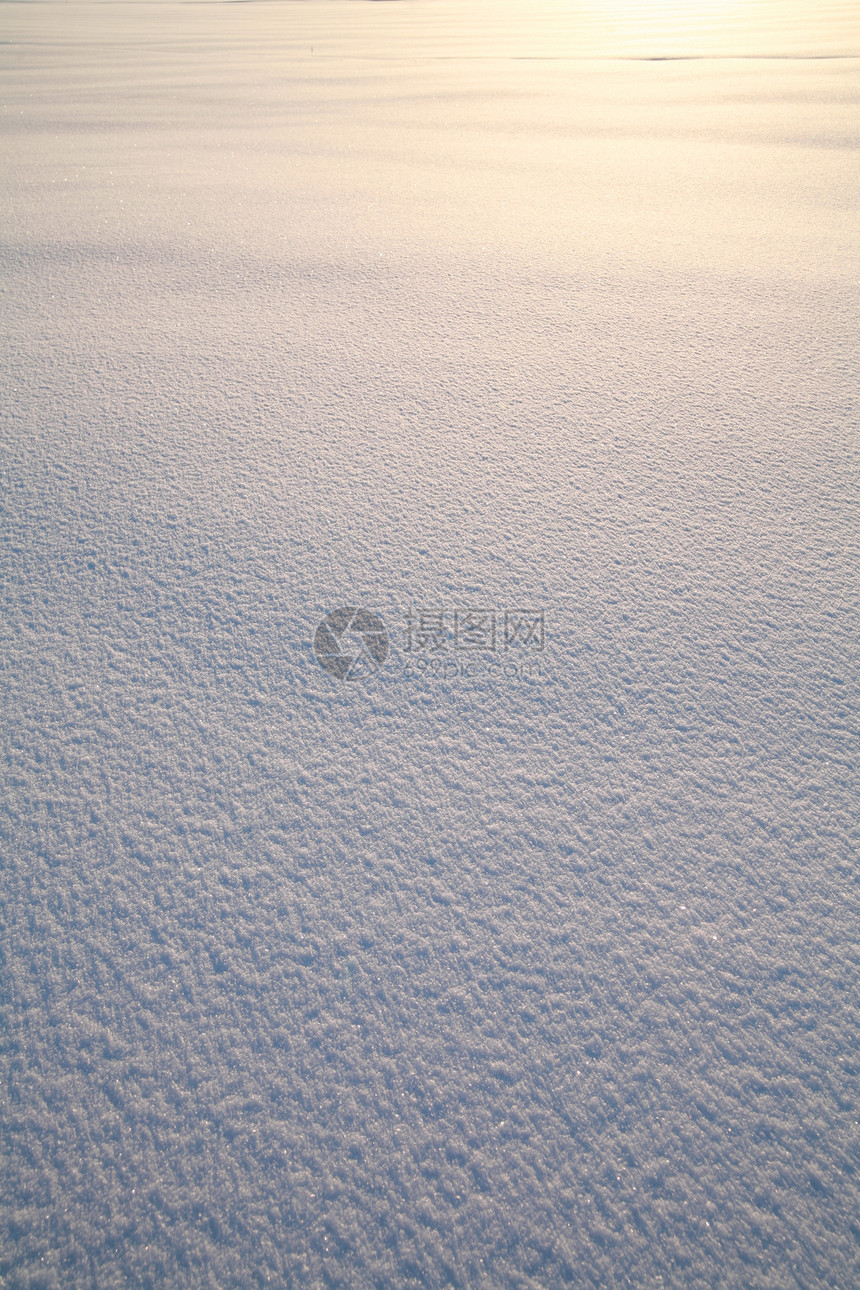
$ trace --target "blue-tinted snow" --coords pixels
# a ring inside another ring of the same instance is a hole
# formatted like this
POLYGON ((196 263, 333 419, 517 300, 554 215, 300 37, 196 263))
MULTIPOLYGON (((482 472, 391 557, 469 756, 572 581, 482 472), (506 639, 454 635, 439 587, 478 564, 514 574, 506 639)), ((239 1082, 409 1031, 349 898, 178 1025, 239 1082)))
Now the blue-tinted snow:
POLYGON ((9 1287, 554 1286, 839 1287, 858 1284, 857 555, 856 312, 850 142, 857 116, 854 45, 839 5, 807 22, 800 6, 752 6, 748 44, 714 4, 707 39, 668 18, 625 44, 626 63, 601 61, 618 35, 591 16, 571 28, 545 3, 542 22, 439 5, 5 6, 3 141, 10 161, 3 235, 8 379, 3 457, 5 1066, 0 1280, 9 1287), (410 605, 543 607, 547 646, 539 679, 410 681, 402 631, 410 605), (313 659, 313 631, 327 611, 364 604, 389 624, 393 650, 377 677, 338 684, 313 659), (792 58, 641 63, 699 49, 792 58), (590 62, 550 61, 574 30, 590 62))

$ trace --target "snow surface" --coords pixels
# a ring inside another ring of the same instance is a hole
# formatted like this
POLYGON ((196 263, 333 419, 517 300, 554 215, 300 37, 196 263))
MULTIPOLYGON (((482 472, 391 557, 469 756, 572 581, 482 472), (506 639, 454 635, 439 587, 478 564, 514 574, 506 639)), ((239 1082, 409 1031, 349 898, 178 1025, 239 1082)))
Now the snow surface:
POLYGON ((12 1287, 838 1287, 858 1285, 858 536, 856 136, 858 31, 852 5, 710 3, 695 7, 417 1, 399 4, 2 5, 6 417, 2 455, 4 657, 2 1285, 12 1287), (416 677, 406 647, 406 612, 433 607, 545 611, 541 674, 416 677), (382 669, 342 683, 313 658, 314 632, 326 613, 351 604, 381 615, 391 639, 382 669))

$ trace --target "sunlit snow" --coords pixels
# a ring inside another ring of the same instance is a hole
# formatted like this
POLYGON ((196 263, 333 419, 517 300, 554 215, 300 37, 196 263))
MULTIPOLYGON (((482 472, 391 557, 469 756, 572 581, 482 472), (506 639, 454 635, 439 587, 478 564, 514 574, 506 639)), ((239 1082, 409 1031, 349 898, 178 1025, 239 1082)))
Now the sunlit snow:
POLYGON ((858 1285, 858 852, 857 21, 854 6, 785 3, 565 4, 555 0, 148 4, 58 4, 2 4, 4 414, 2 453, 5 791, 2 823, 4 962, 0 1283, 13 1287, 838 1287, 858 1285))

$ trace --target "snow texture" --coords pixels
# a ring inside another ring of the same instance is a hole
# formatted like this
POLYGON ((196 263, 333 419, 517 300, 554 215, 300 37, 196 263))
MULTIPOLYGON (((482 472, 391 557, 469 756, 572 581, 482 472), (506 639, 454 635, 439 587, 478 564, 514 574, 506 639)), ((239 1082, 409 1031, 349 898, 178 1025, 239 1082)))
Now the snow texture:
POLYGON ((856 410, 856 16, 846 4, 591 5, 418 1, 400 4, 2 5, 3 285, 6 385, 3 448, 3 1054, 0 1282, 5 1287, 707 1287, 858 1286, 858 444, 856 410), (414 674, 404 632, 408 610, 544 610, 540 673, 414 674), (350 605, 382 617, 390 638, 382 666, 343 682, 314 658, 315 630, 328 613, 350 605))

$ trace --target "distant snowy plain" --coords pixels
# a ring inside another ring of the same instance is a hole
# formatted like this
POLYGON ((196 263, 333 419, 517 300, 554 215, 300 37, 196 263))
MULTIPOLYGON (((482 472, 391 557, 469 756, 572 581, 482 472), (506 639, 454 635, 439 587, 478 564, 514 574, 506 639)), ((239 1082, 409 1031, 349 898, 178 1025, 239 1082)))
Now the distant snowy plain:
POLYGON ((684 8, 416 2, 399 4, 2 5, 3 289, 6 384, 3 448, 3 1054, 0 1285, 11 1287, 838 1287, 860 1285, 858 971, 858 534, 856 137, 860 41, 850 5, 715 4, 684 8), (543 610, 540 673, 415 674, 405 629, 408 611, 543 610), (313 658, 316 624, 343 604, 376 611, 391 633, 381 671, 341 683, 313 658))

